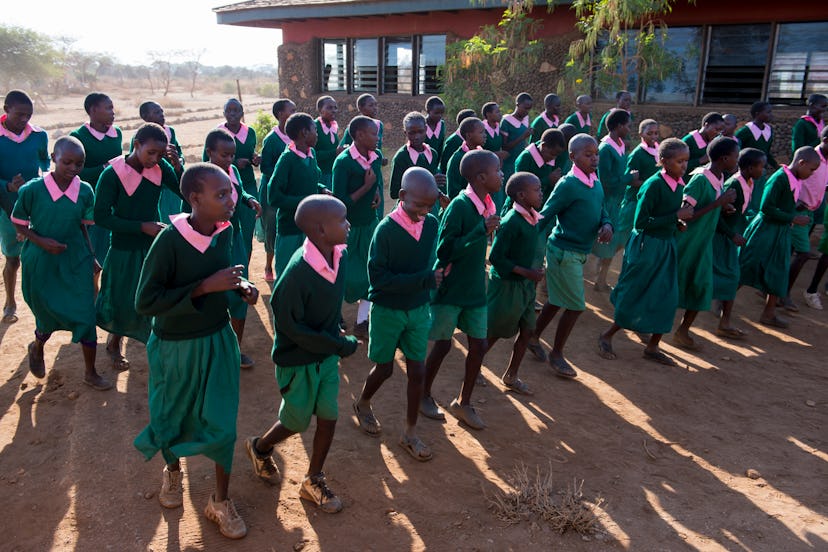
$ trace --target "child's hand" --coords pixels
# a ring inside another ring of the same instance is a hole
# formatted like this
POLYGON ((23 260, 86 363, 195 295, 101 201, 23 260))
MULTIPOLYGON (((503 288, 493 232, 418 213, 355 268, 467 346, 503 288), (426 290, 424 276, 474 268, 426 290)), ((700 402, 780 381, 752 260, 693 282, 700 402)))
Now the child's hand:
POLYGON ((374 185, 377 181, 377 177, 372 168, 369 168, 365 173, 363 183, 364 186, 369 187, 374 185))
POLYGON ((560 179, 562 175, 562 172, 560 168, 555 168, 549 175, 549 181, 550 185, 554 186, 560 179))
POLYGON ((444 278, 445 273, 445 269, 441 268, 439 268, 434 271, 434 278, 436 285, 437 288, 439 288, 444 278))
POLYGON ((251 165, 251 160, 246 158, 239 158, 234 161, 234 163, 239 170, 242 170, 246 168, 251 165))
POLYGON ((732 203, 729 203, 722 208, 722 209, 724 213, 729 215, 732 214, 736 212, 736 208, 735 207, 732 203))
POLYGON ((233 290, 240 290, 242 282, 243 265, 236 265, 218 271, 204 279, 197 290, 203 294, 233 290))
POLYGON ((746 240, 742 235, 736 234, 731 239, 731 240, 737 247, 741 247, 745 245, 746 244, 746 240))
POLYGON ((492 235, 495 230, 500 227, 500 217, 496 215, 491 215, 485 219, 485 226, 487 235, 492 235))
POLYGON ((248 281, 242 280, 239 286, 239 292, 243 300, 249 305, 255 305, 258 299, 259 295, 258 289, 254 285, 248 281))
POLYGON ((500 150, 494 153, 498 156, 497 157, 502 161, 509 157, 509 152, 505 150, 500 150))
POLYGON ((38 245, 47 252, 54 255, 58 255, 67 249, 67 245, 51 238, 40 238, 38 245))
POLYGON ((434 175, 435 181, 438 186, 445 187, 447 180, 446 175, 445 175, 441 173, 438 173, 434 175))
POLYGON ((347 148, 343 147, 345 146, 338 146, 336 149, 336 154, 338 155, 347 148))
POLYGON ((598 235, 598 243, 607 243, 611 242, 613 235, 613 227, 609 224, 604 224, 600 229, 598 235))
POLYGON ((253 166, 258 167, 260 163, 261 159, 260 155, 255 153, 254 154, 251 163, 253 166))
POLYGON ((16 193, 19 189, 25 182, 21 174, 17 174, 8 182, 7 187, 8 191, 12 193, 16 193))
POLYGON ((155 237, 167 226, 163 223, 157 222, 142 222, 141 225, 141 232, 150 236, 155 237))
POLYGON ((804 215, 798 215, 793 218, 792 224, 799 226, 805 226, 810 224, 811 220, 808 216, 804 215))
POLYGON ((380 204, 380 196, 379 191, 376 191, 373 199, 371 204, 371 208, 374 209, 378 208, 380 204))
POLYGON ((387 166, 389 161, 388 158, 383 158, 381 164, 382 167, 387 166))
POLYGON ((724 206, 728 204, 732 204, 736 197, 736 189, 730 188, 724 193, 716 200, 717 205, 724 206))
POLYGON ((544 270, 541 268, 534 269, 532 268, 523 268, 521 275, 526 278, 532 281, 537 283, 542 281, 544 277, 544 270))
POLYGON ((449 204, 451 200, 446 194, 441 193, 439 197, 439 201, 441 208, 446 209, 449 204))
POLYGON ((685 232, 687 229, 687 223, 683 220, 677 220, 676 223, 677 230, 680 232, 685 232))
POLYGON ((261 205, 256 199, 252 198, 248 201, 248 206, 256 212, 256 218, 260 218, 262 213, 262 209, 261 205))
POLYGON ((629 172, 629 173, 632 178, 630 185, 634 187, 640 187, 641 183, 641 182, 638 170, 633 170, 629 172))
POLYGON ((694 208, 689 205, 683 205, 677 212, 677 217, 680 221, 684 221, 689 219, 693 217, 694 213, 694 208))

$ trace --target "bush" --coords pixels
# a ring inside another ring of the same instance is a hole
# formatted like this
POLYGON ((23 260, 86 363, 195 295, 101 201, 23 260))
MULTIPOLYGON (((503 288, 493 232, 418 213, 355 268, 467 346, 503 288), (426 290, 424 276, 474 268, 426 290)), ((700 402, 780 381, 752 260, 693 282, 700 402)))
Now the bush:
POLYGON ((265 137, 276 125, 277 121, 271 114, 261 110, 259 110, 254 121, 249 125, 256 131, 257 141, 256 149, 257 151, 261 150, 262 144, 265 137))
POLYGON ((274 83, 266 83, 258 86, 256 91, 259 96, 269 98, 278 98, 279 94, 279 88, 278 83, 272 82, 274 83))

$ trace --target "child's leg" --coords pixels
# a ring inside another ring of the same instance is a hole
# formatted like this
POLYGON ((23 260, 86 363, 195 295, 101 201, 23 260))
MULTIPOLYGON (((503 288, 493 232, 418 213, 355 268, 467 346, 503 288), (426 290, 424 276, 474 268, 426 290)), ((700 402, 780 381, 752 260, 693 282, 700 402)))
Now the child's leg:
POLYGON ((306 475, 311 476, 316 475, 322 472, 325 460, 328 454, 335 432, 336 420, 328 420, 317 417, 317 427, 314 435, 312 452, 308 470, 306 475))
POLYGON ((80 342, 84 359, 85 369, 84 382, 96 389, 101 390, 106 390, 112 388, 112 383, 97 373, 95 365, 96 359, 97 341, 82 341, 80 342))
POLYGON ((467 406, 471 404, 471 397, 477 377, 480 372, 483 358, 487 349, 486 339, 473 338, 468 336, 468 353, 466 359, 464 380, 460 391, 459 402, 462 406, 467 406))
MULTIPOLYGON (((354 405, 355 413, 358 419, 359 426, 362 430, 371 435, 376 435, 380 433, 381 429, 381 425, 374 415, 371 406, 371 400, 374 395, 382 385, 393 373, 393 361, 389 362, 375 364, 369 373, 360 395, 354 405)), ((417 404, 415 408, 419 408, 419 398, 417 404)))
POLYGON ((657 334, 653 333, 644 351, 644 357, 664 365, 672 366, 676 365, 674 360, 662 352, 659 347, 659 344, 663 334, 657 334))
POLYGON ((518 371, 528 345, 534 334, 533 330, 529 328, 521 328, 513 346, 512 354, 506 370, 501 377, 502 382, 517 382, 518 378, 518 371))
POLYGON ((415 430, 418 418, 420 403, 423 397, 425 384, 425 367, 424 362, 406 359, 407 385, 406 394, 407 392, 406 423, 405 435, 410 438, 415 436, 415 430))
POLYGON ((686 310, 679 328, 674 332, 674 341, 678 344, 684 347, 694 349, 698 347, 690 335, 689 332, 691 326, 695 320, 699 311, 687 309, 689 310, 686 310))
POLYGON ((342 507, 342 502, 327 485, 323 470, 324 463, 332 442, 336 423, 336 419, 328 419, 317 417, 317 428, 314 436, 312 453, 308 471, 300 487, 300 497, 313 502, 318 505, 323 512, 334 513, 341 511, 342 507))
POLYGON ((3 312, 3 321, 9 323, 17 321, 16 310, 16 301, 14 295, 16 286, 17 272, 20 266, 20 257, 7 257, 5 259, 5 265, 3 271, 3 280, 5 288, 6 297, 3 312))
POLYGON ((224 502, 228 497, 229 482, 230 474, 226 472, 222 466, 217 463, 215 464, 216 484, 216 489, 214 499, 217 502, 224 502))
POLYGON ((594 288, 598 291, 608 291, 607 277, 612 260, 612 258, 600 258, 598 264, 598 271, 594 288))
POLYGON ((599 355, 603 358, 609 360, 615 359, 616 357, 612 347, 612 340, 614 336, 621 328, 618 324, 614 323, 605 331, 598 336, 599 355))
POLYGON ((35 340, 30 344, 28 349, 29 355, 29 367, 30 371, 35 377, 40 378, 45 377, 44 345, 51 336, 51 334, 45 333, 35 330, 35 340))
POLYGON ((760 322, 773 324, 775 322, 783 322, 776 316, 777 297, 769 292, 766 296, 766 304, 760 316, 760 322))
POLYGON ((255 440, 255 451, 261 454, 266 454, 270 453, 274 445, 282 441, 295 434, 295 432, 285 427, 278 419, 270 428, 260 437, 255 440))
POLYGON ((447 340, 436 340, 426 360, 425 367, 425 378, 424 397, 432 397, 432 386, 437 374, 444 359, 451 349, 451 339, 447 340))
POLYGON ((215 493, 209 500, 205 512, 206 517, 217 524, 222 535, 229 538, 236 539, 243 538, 247 533, 246 525, 241 517, 238 513, 232 500, 229 499, 228 492, 230 474, 220 465, 217 462, 215 466, 216 480, 216 489, 215 493))
POLYGON ((731 300, 727 300, 725 301, 721 301, 722 309, 719 325, 718 328, 725 330, 732 329, 731 322, 731 315, 732 311, 735 301, 731 300))
MULTIPOLYGON (((246 319, 231 318, 230 320, 232 328, 236 334, 238 343, 240 347, 243 337, 246 319)), ((240 366, 245 369, 252 368, 255 363, 248 355, 242 353, 240 356, 240 366)))
POLYGON ((819 260, 813 276, 806 293, 818 293, 818 287, 826 271, 828 271, 828 255, 822 254, 819 260))
POLYGON ((808 259, 810 254, 805 252, 796 252, 791 262, 789 270, 788 299, 790 297, 790 293, 798 276, 808 259))
POLYGON ((128 369, 130 365, 129 361, 122 352, 122 336, 113 334, 110 334, 107 340, 106 347, 106 351, 112 360, 114 370, 123 371, 128 369))
POLYGON ((562 352, 565 345, 577 320, 583 311, 565 309, 563 313, 558 325, 552 350, 549 352, 549 362, 557 371, 559 375, 566 377, 574 377, 577 375, 575 371, 564 358, 562 352))

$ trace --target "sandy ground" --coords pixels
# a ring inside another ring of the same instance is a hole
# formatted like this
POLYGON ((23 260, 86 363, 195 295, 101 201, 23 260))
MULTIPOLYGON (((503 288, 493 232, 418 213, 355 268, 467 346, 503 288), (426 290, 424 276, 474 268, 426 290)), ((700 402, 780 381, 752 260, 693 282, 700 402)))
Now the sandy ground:
MULTIPOLYGON (((204 458, 186 459, 184 509, 165 511, 157 502, 163 463, 160 456, 146 463, 130 442, 147 422, 147 364, 143 346, 129 342, 130 371, 116 375, 101 354, 97 367, 118 382, 116 389, 100 393, 82 385, 82 354, 65 333, 55 335, 46 348, 47 378, 40 382, 27 372, 26 345, 32 338, 33 318, 18 293, 20 321, 0 328, 0 487, 7 499, 2 550, 425 550, 828 550, 828 434, 825 427, 828 391, 825 363, 828 311, 805 310, 793 316, 790 331, 774 331, 756 324, 762 303, 752 290, 741 290, 737 303, 737 323, 750 333, 746 340, 731 345, 713 336, 714 317, 702 312, 695 330, 705 348, 693 355, 664 345, 681 362, 678 368, 667 368, 641 360, 642 347, 632 334, 616 338, 617 361, 603 361, 595 352, 595 335, 611 321, 612 307, 606 295, 587 291, 588 309, 574 330, 567 352, 580 377, 571 381, 556 379, 547 365, 526 359, 521 374, 537 393, 528 399, 505 393, 497 381, 509 358, 510 344, 501 341, 486 358, 483 372, 489 386, 475 390, 476 405, 490 427, 480 433, 463 428, 451 417, 444 423, 422 420, 421 435, 434 449, 434 461, 418 464, 397 445, 403 415, 405 379, 400 369, 379 393, 373 406, 385 429, 376 439, 357 431, 350 407, 370 367, 363 348, 341 364, 340 423, 326 467, 330 485, 345 500, 344 512, 326 516, 298 498, 298 485, 306 469, 312 431, 278 446, 275 457, 285 477, 281 486, 270 487, 252 477, 242 438, 262 432, 276 418, 279 396, 269 356, 273 333, 268 304, 270 292, 263 279, 263 250, 255 248, 250 273, 262 292, 260 304, 250 310, 243 348, 258 364, 241 375, 241 401, 231 494, 250 531, 239 543, 225 540, 201 512, 214 485, 213 466, 204 458), (507 526, 490 512, 486 496, 508 487, 517 466, 551 471, 560 491, 582 480, 585 499, 604 498, 597 534, 556 533, 538 518, 507 526)), ((167 110, 184 146, 195 153, 206 130, 218 123, 222 96, 187 103, 191 112, 167 110)), ((447 359, 435 385, 435 396, 445 406, 459 388, 466 342, 461 338, 447 359)), ((84 119, 70 103, 34 118, 53 132, 76 127, 84 119)), ((114 96, 121 112, 136 111, 137 102, 114 96)), ((809 262, 794 292, 798 298, 815 265, 809 262)), ((348 305, 344 314, 351 325, 356 310, 348 305)), ((551 343, 554 322, 544 337, 551 343)))

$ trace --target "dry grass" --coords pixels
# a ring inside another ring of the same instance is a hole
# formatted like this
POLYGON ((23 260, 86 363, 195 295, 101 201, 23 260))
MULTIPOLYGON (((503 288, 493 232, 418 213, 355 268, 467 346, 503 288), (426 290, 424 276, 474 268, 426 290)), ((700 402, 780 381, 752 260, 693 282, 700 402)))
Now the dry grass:
POLYGON ((529 522, 540 521, 548 523, 550 528, 562 534, 571 529, 582 535, 593 533, 596 529, 601 517, 601 508, 606 502, 599 496, 591 501, 585 499, 582 492, 584 481, 575 480, 563 490, 556 491, 553 481, 551 461, 545 474, 538 466, 532 474, 528 467, 522 463, 516 466, 510 482, 512 488, 507 491, 499 490, 491 495, 484 492, 490 509, 498 519, 509 524, 516 524, 525 521, 529 522))

